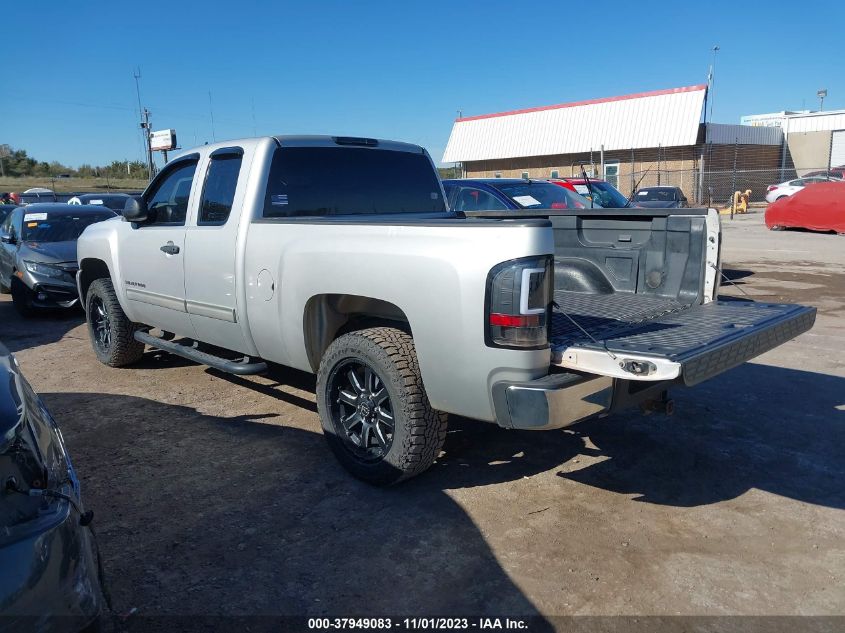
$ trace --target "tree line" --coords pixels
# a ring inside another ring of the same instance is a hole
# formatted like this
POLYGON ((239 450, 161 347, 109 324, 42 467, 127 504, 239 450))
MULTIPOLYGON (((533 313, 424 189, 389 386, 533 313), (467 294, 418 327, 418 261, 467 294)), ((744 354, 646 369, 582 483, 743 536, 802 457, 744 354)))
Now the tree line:
POLYGON ((145 163, 140 161, 112 161, 108 166, 93 166, 85 163, 77 168, 67 166, 57 161, 45 162, 29 156, 25 149, 17 149, 5 144, 0 146, 0 177, 48 177, 69 176, 74 177, 145 178, 147 173, 147 167, 145 163))

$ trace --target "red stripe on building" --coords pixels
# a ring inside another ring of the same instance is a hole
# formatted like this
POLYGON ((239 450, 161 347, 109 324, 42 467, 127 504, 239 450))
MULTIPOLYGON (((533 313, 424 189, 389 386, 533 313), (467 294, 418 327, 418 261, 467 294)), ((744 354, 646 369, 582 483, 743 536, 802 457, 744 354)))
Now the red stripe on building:
POLYGON ((698 91, 707 89, 705 84, 691 86, 652 91, 613 97, 601 98, 575 102, 530 108, 487 114, 457 118, 455 122, 461 122, 520 114, 589 105, 658 96, 698 91))

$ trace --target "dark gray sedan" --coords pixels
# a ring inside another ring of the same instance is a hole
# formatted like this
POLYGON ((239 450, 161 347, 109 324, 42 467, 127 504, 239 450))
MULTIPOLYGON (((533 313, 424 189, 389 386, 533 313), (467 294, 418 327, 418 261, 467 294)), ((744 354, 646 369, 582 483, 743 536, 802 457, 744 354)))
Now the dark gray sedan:
POLYGON ((103 613, 104 603, 92 534, 88 528, 93 516, 81 507, 79 483, 66 450, 60 430, 40 399, 24 378, 14 357, 0 343, 0 571, 0 631, 77 631, 90 625, 103 613))
POLYGON ((686 196, 679 187, 663 186, 655 186, 639 189, 632 199, 632 206, 642 208, 683 208, 688 206, 686 196))
POLYGON ((29 316, 40 308, 71 307, 79 300, 74 276, 77 270, 77 240, 85 228, 94 223, 118 217, 114 212, 101 206, 42 203, 14 209, 0 226, 0 292, 11 292, 14 304, 21 315, 29 316))

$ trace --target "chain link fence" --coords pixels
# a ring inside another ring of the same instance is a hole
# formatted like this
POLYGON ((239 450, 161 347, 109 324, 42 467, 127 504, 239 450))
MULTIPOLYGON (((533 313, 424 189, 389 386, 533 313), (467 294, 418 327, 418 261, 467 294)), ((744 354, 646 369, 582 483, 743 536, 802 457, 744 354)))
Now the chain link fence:
POLYGON ((675 186, 681 189, 691 204, 722 206, 730 204, 734 191, 751 191, 750 202, 764 202, 768 186, 813 174, 825 175, 830 166, 806 167, 796 170, 788 151, 784 152, 783 145, 708 144, 684 147, 635 149, 602 152, 598 151, 575 155, 494 161, 471 170, 470 177, 528 177, 535 178, 580 177, 586 172, 590 177, 604 178, 628 197, 644 186, 675 186))

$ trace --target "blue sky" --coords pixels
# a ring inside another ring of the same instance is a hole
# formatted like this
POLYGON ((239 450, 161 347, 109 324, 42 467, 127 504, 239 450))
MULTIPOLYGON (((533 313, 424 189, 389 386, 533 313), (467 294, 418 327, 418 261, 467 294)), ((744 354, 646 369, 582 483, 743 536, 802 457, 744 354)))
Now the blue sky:
POLYGON ((27 149, 31 156, 72 165, 142 157, 133 69, 141 67, 141 100, 153 113, 153 129, 175 128, 183 148, 207 141, 272 133, 323 133, 391 138, 422 144, 439 163, 457 110, 469 115, 704 83, 713 45, 718 43, 714 121, 739 122, 740 115, 817 106, 816 90, 828 87, 825 109, 845 108, 845 59, 840 50, 842 5, 819 1, 802 10, 786 2, 539 2, 255 2, 251 0, 190 2, 47 2, 7 0, 3 9, 6 34, 5 95, 0 104, 0 142, 27 149), (212 133, 209 92, 215 116, 212 133))

